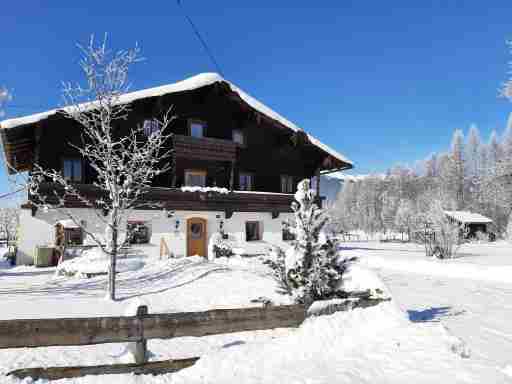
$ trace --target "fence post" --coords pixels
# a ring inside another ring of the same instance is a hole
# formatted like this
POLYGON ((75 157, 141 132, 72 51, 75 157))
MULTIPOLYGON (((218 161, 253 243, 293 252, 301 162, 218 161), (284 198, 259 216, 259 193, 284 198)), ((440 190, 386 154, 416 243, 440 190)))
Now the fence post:
POLYGON ((141 340, 137 341, 135 347, 135 364, 143 364, 147 362, 147 341, 144 337, 144 332, 142 319, 148 314, 148 307, 145 305, 140 305, 137 309, 136 317, 140 320, 141 334, 141 340))

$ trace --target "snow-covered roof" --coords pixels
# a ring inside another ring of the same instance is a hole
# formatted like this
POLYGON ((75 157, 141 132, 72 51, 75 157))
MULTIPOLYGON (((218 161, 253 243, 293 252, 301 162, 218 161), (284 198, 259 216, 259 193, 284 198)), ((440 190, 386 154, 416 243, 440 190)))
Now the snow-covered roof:
MULTIPOLYGON (((296 132, 304 130, 262 103, 216 73, 202 73, 175 83, 137 91, 124 94, 119 99, 120 104, 129 103, 141 99, 197 89, 220 82, 228 84, 232 91, 236 92, 244 102, 256 110, 292 130, 296 132)), ((0 122, 0 127, 4 129, 8 129, 29 124, 32 124, 45 119, 57 113, 60 109, 55 109, 27 116, 5 120, 0 122)), ((353 165, 352 161, 312 136, 307 134, 308 138, 312 143, 330 155, 339 160, 348 164, 353 165)), ((94 108, 95 102, 91 102, 82 105, 82 109, 90 108, 94 108)), ((70 107, 66 107, 60 110, 65 110, 70 107)))
POLYGON ((65 228, 80 228, 80 226, 76 224, 73 220, 69 219, 63 219, 65 220, 61 220, 57 221, 55 225, 59 224, 63 226, 65 228))
POLYGON ((467 211, 445 211, 445 214, 450 217, 461 223, 492 223, 492 220, 480 214, 467 211))
POLYGON ((365 180, 366 179, 371 177, 376 178, 383 179, 387 178, 385 174, 375 174, 359 175, 355 175, 345 174, 341 172, 334 172, 330 173, 325 175, 325 176, 336 179, 344 181, 356 182, 365 180))

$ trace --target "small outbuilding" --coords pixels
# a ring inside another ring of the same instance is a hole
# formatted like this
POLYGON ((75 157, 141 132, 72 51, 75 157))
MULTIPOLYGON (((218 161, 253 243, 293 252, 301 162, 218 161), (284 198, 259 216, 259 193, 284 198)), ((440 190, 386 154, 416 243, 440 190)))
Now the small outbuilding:
POLYGON ((480 214, 467 211, 445 211, 445 213, 449 219, 463 226, 463 231, 465 239, 476 237, 477 232, 489 234, 490 240, 493 240, 494 234, 489 232, 490 226, 493 222, 491 219, 480 214))

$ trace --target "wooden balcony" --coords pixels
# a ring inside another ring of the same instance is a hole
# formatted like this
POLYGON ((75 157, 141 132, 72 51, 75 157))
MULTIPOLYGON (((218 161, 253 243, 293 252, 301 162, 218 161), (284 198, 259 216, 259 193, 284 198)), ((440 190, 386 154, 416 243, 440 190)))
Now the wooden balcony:
MULTIPOLYGON (((223 211, 228 219, 235 212, 270 212, 275 219, 281 213, 292 212, 291 205, 294 199, 294 195, 281 193, 234 191, 226 193, 212 192, 191 192, 170 188, 154 187, 144 195, 142 203, 144 205, 143 209, 157 209, 199 211, 223 211)), ((40 193, 48 197, 48 203, 57 203, 57 198, 53 196, 55 191, 61 197, 64 189, 53 183, 43 183, 40 188, 40 193)), ((82 184, 76 186, 83 197, 92 202, 102 197, 101 191, 91 185, 82 184)), ((67 197, 64 199, 66 208, 87 208, 87 205, 75 198, 67 197)))
POLYGON ((174 135, 174 141, 175 155, 177 159, 181 158, 212 161, 235 161, 237 153, 237 148, 240 147, 240 144, 227 140, 203 137, 204 138, 199 138, 182 135, 174 135))

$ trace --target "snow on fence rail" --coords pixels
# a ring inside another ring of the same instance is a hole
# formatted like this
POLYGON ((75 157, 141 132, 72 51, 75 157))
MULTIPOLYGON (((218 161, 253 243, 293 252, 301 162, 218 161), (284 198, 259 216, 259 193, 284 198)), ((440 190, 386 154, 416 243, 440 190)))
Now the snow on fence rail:
MULTIPOLYGON (((135 364, 121 364, 77 367, 52 367, 19 369, 6 374, 21 378, 30 377, 35 380, 40 379, 53 380, 91 375, 131 373, 140 374, 158 374, 174 372, 193 365, 200 357, 184 359, 147 362, 147 339, 168 339, 176 337, 192 336, 196 337, 219 334, 280 328, 297 327, 304 321, 307 315, 307 308, 303 305, 298 305, 271 306, 233 309, 220 309, 201 312, 191 312, 167 314, 148 314, 147 306, 138 306, 137 316, 76 318, 0 320, 0 349, 13 348, 60 346, 76 346, 123 342, 136 342, 135 364)), ((366 307, 378 304, 382 299, 370 298, 370 292, 362 292, 336 305, 335 309, 328 307, 326 313, 357 307, 366 307)))

